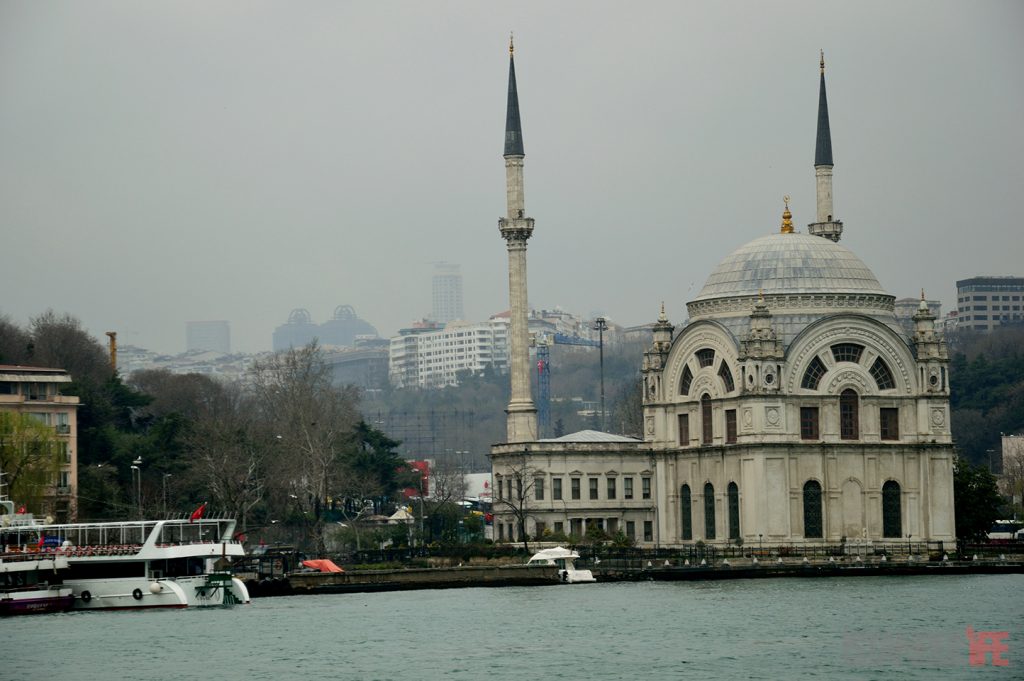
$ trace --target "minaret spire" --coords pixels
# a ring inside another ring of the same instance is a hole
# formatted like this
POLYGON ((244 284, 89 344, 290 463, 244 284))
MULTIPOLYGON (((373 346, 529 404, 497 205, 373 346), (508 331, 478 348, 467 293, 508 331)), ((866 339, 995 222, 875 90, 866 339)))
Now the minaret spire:
POLYGON ((507 410, 507 443, 536 441, 538 432, 536 410, 531 397, 529 356, 527 274, 527 242, 534 228, 534 220, 525 216, 523 173, 524 153, 514 61, 514 45, 510 35, 509 52, 510 57, 504 155, 506 170, 507 216, 499 219, 499 231, 506 242, 509 260, 509 291, 510 313, 509 346, 509 370, 511 382, 511 396, 507 410))
POLYGON ((819 99, 815 153, 815 166, 817 205, 816 222, 809 225, 808 233, 838 241, 843 231, 842 222, 833 218, 832 181, 833 160, 824 70, 825 72, 825 63, 822 49, 820 59, 820 76, 819 99))

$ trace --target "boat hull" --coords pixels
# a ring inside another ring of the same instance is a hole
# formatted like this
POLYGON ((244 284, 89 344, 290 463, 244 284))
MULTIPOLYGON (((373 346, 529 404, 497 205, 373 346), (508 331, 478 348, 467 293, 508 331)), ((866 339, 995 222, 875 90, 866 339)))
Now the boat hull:
POLYGON ((248 590, 240 580, 220 575, 201 575, 174 579, 118 578, 78 580, 69 579, 65 582, 73 591, 74 609, 79 610, 141 609, 227 606, 250 602, 248 590))
POLYGON ((36 590, 19 594, 0 594, 0 616, 5 616, 62 612, 70 610, 73 606, 75 600, 70 588, 36 590))

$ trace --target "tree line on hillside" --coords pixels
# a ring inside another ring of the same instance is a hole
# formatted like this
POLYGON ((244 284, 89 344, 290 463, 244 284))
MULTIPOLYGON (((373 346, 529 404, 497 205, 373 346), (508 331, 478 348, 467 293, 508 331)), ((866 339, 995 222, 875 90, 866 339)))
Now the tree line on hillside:
MULTIPOLYGON (((49 311, 33 319, 25 329, 0 316, 0 363, 65 368, 74 380, 61 393, 78 396, 78 519, 123 519, 181 514, 208 502, 209 510, 237 518, 240 530, 273 541, 293 541, 321 553, 325 550, 325 528, 330 522, 357 521, 370 513, 391 511, 398 491, 415 480, 396 453, 398 443, 362 420, 357 389, 334 386, 316 345, 274 355, 253 365, 244 385, 223 383, 201 375, 151 371, 136 372, 126 381, 111 369, 104 347, 87 333, 76 318, 49 311)), ((17 480, 7 480, 12 498, 39 499, 45 478, 25 473, 17 480)), ((25 453, 23 447, 0 450, 0 467, 13 464, 10 455, 25 453)), ((38 457, 34 464, 45 476, 52 473, 52 463, 38 457)), ((52 437, 52 429, 43 429, 38 438, 52 437)))

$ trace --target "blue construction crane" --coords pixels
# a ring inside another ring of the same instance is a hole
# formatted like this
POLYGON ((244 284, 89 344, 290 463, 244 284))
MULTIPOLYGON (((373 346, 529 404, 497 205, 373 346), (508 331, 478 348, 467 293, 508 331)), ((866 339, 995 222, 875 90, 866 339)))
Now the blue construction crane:
POLYGON ((570 336, 566 334, 556 333, 535 340, 537 362, 538 386, 538 398, 537 402, 538 416, 538 438, 551 437, 550 408, 550 344, 557 344, 593 347, 602 347, 600 342, 576 336, 570 336))

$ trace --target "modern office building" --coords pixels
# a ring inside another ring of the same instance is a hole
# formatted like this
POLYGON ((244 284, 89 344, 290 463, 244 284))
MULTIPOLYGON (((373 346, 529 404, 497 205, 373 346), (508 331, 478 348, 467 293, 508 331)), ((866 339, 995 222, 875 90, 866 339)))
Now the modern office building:
POLYGON ((197 351, 212 351, 230 355, 230 326, 228 321, 192 321, 186 323, 186 351, 190 352, 197 351))
POLYGON ((437 263, 432 280, 432 308, 431 319, 442 324, 453 321, 465 319, 463 305, 463 294, 462 277, 459 264, 437 263))
POLYGON ((1024 323, 1024 277, 1010 276, 977 276, 968 279, 957 281, 957 302, 958 306, 957 329, 988 332, 1000 326, 1024 323))

